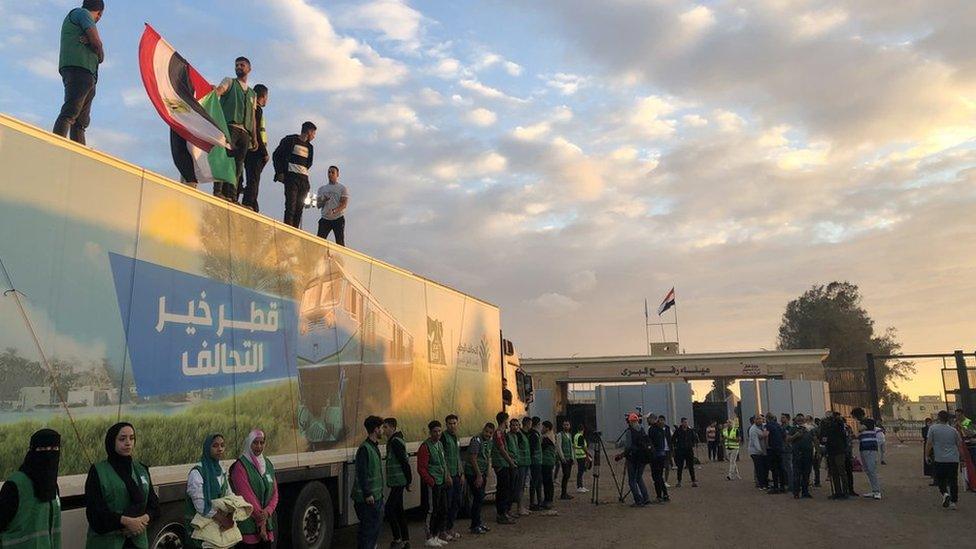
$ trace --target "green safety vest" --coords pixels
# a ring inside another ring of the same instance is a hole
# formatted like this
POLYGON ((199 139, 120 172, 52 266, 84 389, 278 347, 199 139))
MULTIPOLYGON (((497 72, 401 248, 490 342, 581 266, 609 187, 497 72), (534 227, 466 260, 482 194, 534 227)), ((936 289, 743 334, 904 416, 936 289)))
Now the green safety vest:
POLYGON ((580 432, 575 434, 573 439, 574 449, 574 454, 573 454, 576 459, 582 459, 586 457, 587 442, 582 432, 580 432))
POLYGON ((521 466, 519 442, 517 434, 510 432, 506 433, 506 443, 507 451, 517 467, 521 466))
POLYGON ((572 435, 568 432, 564 432, 559 435, 560 441, 561 449, 564 459, 568 460, 572 458, 574 454, 573 449, 572 435))
POLYGON ((446 468, 444 448, 440 441, 433 443, 428 439, 423 444, 427 446, 429 455, 428 466, 428 473, 434 480, 436 485, 442 485, 445 481, 445 472, 446 468))
MULTIPOLYGON (((478 468, 481 474, 487 474, 489 460, 494 464, 495 460, 492 450, 493 441, 489 439, 490 440, 481 440, 481 445, 478 453, 476 457, 478 468)), ((471 476, 476 476, 473 468, 469 460, 465 459, 464 462, 464 466, 465 474, 471 476)), ((478 439, 482 439, 479 435, 478 439)))
MULTIPOLYGON (((106 460, 95 464, 101 491, 107 506, 110 511, 121 514, 130 504, 130 498, 124 482, 106 460)), ((97 534, 89 527, 87 534, 86 549, 121 549, 126 539, 121 530, 103 534, 97 534)), ((152 488, 146 468, 141 464, 132 460, 132 478, 142 487, 148 502, 149 492, 152 488)), ((135 537, 129 538, 139 549, 148 549, 147 533, 145 532, 135 537)))
POLYGON ((556 466, 557 458, 554 444, 549 444, 541 445, 541 436, 540 434, 541 456, 541 466, 556 466))
POLYGON ((386 470, 386 480, 387 486, 394 487, 398 487, 407 486, 406 477, 403 471, 401 464, 396 458, 392 448, 395 446, 402 447, 406 453, 406 446, 402 438, 398 437, 392 437, 387 444, 387 451, 385 468, 386 470))
POLYGON ((0 546, 4 549, 16 548, 23 549, 59 549, 61 545, 61 514, 60 501, 58 496, 47 502, 41 502, 35 498, 31 480, 24 472, 16 471, 6 480, 17 487, 19 501, 16 513, 6 529, 0 535, 0 546))
MULTIPOLYGON (((243 466, 247 474, 249 486, 255 495, 262 508, 266 507, 273 497, 275 492, 275 470, 273 464, 262 455, 258 457, 265 460, 266 472, 263 476, 249 459, 238 458, 237 462, 243 466)), ((255 534, 259 531, 256 522, 250 517, 237 524, 242 534, 255 534)), ((275 529, 274 515, 270 515, 266 522, 266 529, 272 533, 275 529)))
POLYGON ((541 434, 536 433, 536 437, 528 439, 530 443, 530 457, 531 465, 542 465, 542 457, 541 434))
POLYGON ((366 447, 368 456, 368 464, 367 487, 369 494, 364 494, 363 489, 356 480, 353 483, 352 496, 353 501, 360 503, 364 503, 366 498, 371 494, 377 502, 382 498, 384 481, 382 474, 381 459, 378 448, 367 440, 360 445, 360 448, 366 447))
POLYGON ((523 467, 531 465, 531 451, 527 435, 522 431, 517 432, 519 448, 519 457, 516 461, 518 465, 523 467))
MULTIPOLYGON (((493 435, 492 441, 492 450, 490 454, 492 466, 497 469, 503 469, 509 467, 509 464, 500 451, 495 451, 495 439, 493 435)), ((497 433, 504 437, 506 449, 508 449, 508 438, 506 434, 497 433)))
POLYGON ((460 474, 460 450, 458 440, 455 436, 445 431, 442 437, 442 443, 444 450, 448 473, 453 477, 460 474))
POLYGON ((738 432, 738 428, 733 426, 723 430, 723 435, 725 439, 725 447, 728 449, 739 449, 738 432))
POLYGON ((76 67, 85 69, 97 76, 99 62, 97 54, 87 45, 80 42, 80 38, 88 36, 79 26, 70 21, 70 11, 62 23, 59 62, 59 71, 67 67, 76 67))
POLYGON ((254 105, 256 96, 252 88, 249 87, 246 92, 238 79, 234 78, 228 90, 220 98, 221 106, 228 124, 234 123, 243 126, 245 130, 250 132, 254 130, 254 105))

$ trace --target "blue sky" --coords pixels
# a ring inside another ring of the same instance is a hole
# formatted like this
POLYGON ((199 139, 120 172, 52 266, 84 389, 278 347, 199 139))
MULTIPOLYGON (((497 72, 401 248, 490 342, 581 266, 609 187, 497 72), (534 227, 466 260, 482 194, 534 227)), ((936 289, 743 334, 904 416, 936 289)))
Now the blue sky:
MULTIPOLYGON (((505 329, 529 356, 643 352, 643 298, 654 304, 675 283, 682 317, 682 347, 692 351, 771 348, 785 303, 813 284, 844 278, 860 284, 879 326, 896 325, 908 350, 931 352, 967 346, 976 305, 969 304, 976 279, 974 201, 975 36, 965 24, 976 19, 976 2, 949 0, 925 3, 897 0, 605 0, 514 0, 321 2, 313 0, 160 2, 110 0, 100 28, 107 48, 88 138, 91 145, 172 177, 166 128, 147 102, 135 62, 142 22, 148 21, 212 82, 231 73, 233 57, 244 54, 253 60, 252 82, 269 85, 268 129, 275 142, 308 118, 319 124, 313 186, 324 182, 326 166, 337 163, 352 194, 346 235, 350 246, 501 304, 505 329)), ((50 128, 63 93, 55 65, 59 24, 74 1, 0 2, 0 16, 6 22, 0 45, 0 111, 50 128)), ((280 219, 283 200, 269 170, 262 185, 262 212, 280 219)))

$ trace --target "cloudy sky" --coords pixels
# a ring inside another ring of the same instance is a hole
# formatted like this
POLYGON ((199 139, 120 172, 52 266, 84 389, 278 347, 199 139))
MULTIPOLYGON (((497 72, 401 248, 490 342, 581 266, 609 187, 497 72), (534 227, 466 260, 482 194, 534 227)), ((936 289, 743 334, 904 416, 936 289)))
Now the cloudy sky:
MULTIPOLYGON (((501 305, 505 330, 526 356, 644 353, 644 297, 655 307, 672 284, 677 285, 682 347, 688 352, 773 348, 784 304, 814 284, 846 279, 861 285, 867 307, 881 326, 896 326, 907 352, 973 351, 976 285, 976 60, 976 3, 968 0, 532 0, 376 0, 360 3, 302 0, 110 1, 100 28, 107 50, 89 133, 90 145, 173 177, 166 129, 145 97, 135 59, 143 21, 148 21, 212 82, 232 73, 234 56, 247 55, 253 62, 252 82, 269 85, 268 129, 274 142, 308 118, 319 125, 314 184, 324 181, 327 164, 339 164, 352 196, 347 218, 347 244, 501 305)), ((62 89, 57 69, 58 31, 65 12, 78 2, 62 0, 0 1, 0 110, 49 128, 60 106, 62 89)), ((283 200, 267 171, 261 198, 262 210, 280 220, 283 200)), ((906 391, 915 395, 942 389, 932 365, 906 391)))

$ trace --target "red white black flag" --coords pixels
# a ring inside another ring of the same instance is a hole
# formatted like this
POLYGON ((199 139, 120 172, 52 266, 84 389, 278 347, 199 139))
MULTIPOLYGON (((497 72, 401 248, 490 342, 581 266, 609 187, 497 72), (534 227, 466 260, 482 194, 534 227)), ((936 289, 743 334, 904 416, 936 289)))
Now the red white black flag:
POLYGON ((658 314, 659 316, 671 308, 675 306, 676 303, 675 290, 673 286, 672 288, 665 297, 658 309, 658 314))

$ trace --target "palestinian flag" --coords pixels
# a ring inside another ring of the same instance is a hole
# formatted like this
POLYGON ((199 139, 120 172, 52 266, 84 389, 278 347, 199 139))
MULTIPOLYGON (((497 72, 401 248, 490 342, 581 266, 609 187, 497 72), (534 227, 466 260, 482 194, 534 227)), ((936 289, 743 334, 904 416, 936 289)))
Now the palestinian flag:
POLYGON ((672 288, 665 297, 661 304, 659 305, 658 312, 659 316, 671 308, 675 306, 676 303, 675 290, 673 286, 672 288))
POLYGON ((171 145, 174 161, 184 181, 201 183, 219 181, 236 185, 236 167, 233 159, 226 154, 229 147, 227 126, 218 98, 213 90, 214 86, 208 82, 167 42, 147 23, 139 47, 139 62, 142 79, 150 100, 161 117, 171 127, 171 145))

